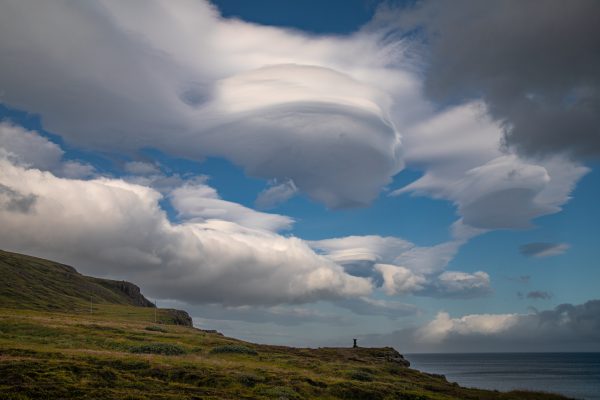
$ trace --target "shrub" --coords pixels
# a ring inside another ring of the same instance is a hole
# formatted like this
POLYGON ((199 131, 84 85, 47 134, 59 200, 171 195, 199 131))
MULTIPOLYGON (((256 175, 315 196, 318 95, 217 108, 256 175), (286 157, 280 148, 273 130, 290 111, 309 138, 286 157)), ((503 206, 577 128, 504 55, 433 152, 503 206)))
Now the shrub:
POLYGON ((223 346, 218 346, 211 349, 210 354, 227 353, 233 353, 242 354, 257 355, 258 353, 254 350, 248 347, 241 345, 221 345, 223 346))
POLYGON ((276 398, 280 400, 285 400, 300 399, 299 395, 292 388, 281 386, 271 387, 265 388, 259 391, 262 395, 273 398, 276 398))
POLYGON ((253 387, 258 383, 262 381, 263 379, 255 375, 247 374, 242 374, 237 377, 238 382, 247 387, 253 387))
POLYGON ((373 380, 373 375, 368 372, 360 370, 356 371, 353 371, 350 375, 351 379, 361 381, 368 382, 373 380))
POLYGON ((108 369, 113 369, 125 371, 136 371, 145 370, 150 367, 150 363, 145 360, 138 360, 118 359, 98 360, 93 358, 89 358, 90 361, 99 366, 104 367, 108 369))
POLYGON ((166 333, 168 332, 166 329, 159 326, 153 325, 155 326, 147 326, 145 329, 145 330, 150 331, 166 333))
POLYGON ((349 400, 382 400, 389 397, 385 390, 379 390, 383 389, 371 384, 362 384, 348 381, 346 382, 339 382, 329 386, 328 390, 333 396, 349 400))
POLYGON ((186 353, 185 349, 180 346, 172 344, 164 343, 153 343, 137 346, 131 347, 129 352, 136 353, 152 354, 171 355, 180 355, 186 353))

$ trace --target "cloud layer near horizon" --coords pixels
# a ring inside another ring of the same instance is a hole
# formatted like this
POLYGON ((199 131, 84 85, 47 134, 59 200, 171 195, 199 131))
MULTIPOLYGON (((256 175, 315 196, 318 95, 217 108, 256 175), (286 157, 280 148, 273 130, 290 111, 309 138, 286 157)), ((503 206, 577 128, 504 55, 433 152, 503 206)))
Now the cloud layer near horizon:
POLYGON ((362 342, 371 345, 391 345, 405 352, 433 352, 440 351, 465 352, 516 351, 598 351, 600 347, 600 300, 591 300, 583 304, 561 304, 550 310, 538 311, 527 314, 472 314, 454 318, 445 312, 441 312, 432 320, 419 327, 407 328, 383 335, 366 335, 361 338, 362 342))

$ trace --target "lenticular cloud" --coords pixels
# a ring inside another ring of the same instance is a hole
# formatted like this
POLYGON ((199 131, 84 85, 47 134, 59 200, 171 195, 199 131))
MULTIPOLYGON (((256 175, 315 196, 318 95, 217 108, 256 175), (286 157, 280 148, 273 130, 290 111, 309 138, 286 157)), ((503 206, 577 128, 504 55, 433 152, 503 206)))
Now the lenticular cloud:
POLYGON ((218 155, 243 168, 248 175, 278 182, 293 182, 295 189, 332 209, 368 205, 405 165, 425 172, 422 179, 394 193, 420 193, 454 202, 464 223, 478 229, 517 228, 530 225, 530 219, 560 210, 574 184, 587 170, 561 156, 541 161, 521 159, 501 149, 502 129, 477 102, 440 111, 424 97, 418 57, 410 40, 393 34, 374 23, 349 36, 318 36, 221 17, 208 1, 57 2, 45 3, 23 0, 5 2, 0 19, 0 36, 19 40, 1 40, 0 84, 3 104, 41 114, 46 129, 77 145, 119 152, 134 152, 143 147, 154 147, 173 155, 196 159, 218 155))
POLYGON ((141 145, 159 148, 172 154, 198 159, 208 155, 225 157, 244 168, 248 174, 261 178, 293 181, 299 190, 332 208, 367 205, 401 168, 399 135, 389 117, 390 99, 387 89, 406 84, 406 76, 389 67, 389 55, 379 44, 376 35, 357 35, 349 38, 312 37, 296 32, 222 19, 209 3, 202 1, 124 3, 120 2, 40 4, 26 1, 15 1, 6 6, 0 20, 0 34, 20 40, 0 42, 0 50, 4 55, 0 71, 0 84, 5 104, 41 114, 47 129, 57 132, 72 143, 111 150, 136 151, 141 145), (71 40, 72 32, 77 32, 77 40, 71 40))

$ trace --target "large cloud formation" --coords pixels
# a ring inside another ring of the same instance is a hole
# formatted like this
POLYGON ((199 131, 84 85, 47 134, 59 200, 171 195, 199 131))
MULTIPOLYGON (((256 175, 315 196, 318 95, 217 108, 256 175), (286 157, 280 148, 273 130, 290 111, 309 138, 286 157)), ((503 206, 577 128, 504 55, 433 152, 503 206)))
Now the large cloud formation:
MULTIPOLYGON (((373 287, 369 280, 346 274, 340 266, 322 256, 316 255, 302 239, 280 236, 275 230, 289 227, 291 220, 281 215, 261 213, 221 199, 213 189, 201 183, 186 184, 171 191, 171 202, 182 218, 182 223, 172 224, 158 203, 164 197, 153 188, 118 179, 101 177, 87 180, 63 178, 0 155, 0 242, 5 249, 30 253, 73 264, 86 273, 130 279, 140 284, 152 296, 176 299, 194 304, 216 302, 233 305, 295 303, 342 299, 368 295, 373 287)), ((36 134, 21 129, 22 136, 36 134)), ((45 139, 38 136, 41 145, 45 139)))
POLYGON ((374 236, 351 236, 310 242, 311 246, 325 256, 343 267, 348 274, 359 277, 369 277, 390 296, 410 294, 423 295, 432 297, 465 298, 484 296, 491 292, 490 278, 488 274, 482 271, 471 273, 455 271, 445 271, 446 267, 467 239, 459 238, 430 247, 421 247, 402 239, 394 237, 374 236))
POLYGON ((562 205, 568 201, 575 184, 589 169, 562 156, 554 156, 541 159, 528 159, 506 151, 501 147, 502 133, 501 127, 488 116, 486 107, 480 101, 450 108, 405 129, 403 137, 405 161, 408 165, 425 170, 424 175, 413 183, 392 192, 392 196, 407 193, 419 194, 449 200, 455 204, 464 224, 480 230, 529 227, 533 218, 560 211, 562 205))
POLYGON ((425 88, 428 95, 437 101, 462 100, 482 97, 488 105, 490 113, 504 126, 506 142, 526 154, 545 155, 565 152, 578 157, 598 157, 600 153, 600 27, 597 17, 600 13, 600 3, 593 0, 548 0, 543 2, 511 0, 490 3, 473 0, 462 0, 450 2, 432 0, 419 2, 417 7, 393 12, 383 6, 376 21, 381 24, 421 33, 427 47, 425 88))
POLYGON ((41 114, 46 128, 81 146, 132 152, 142 147, 156 147, 171 154, 198 159, 208 155, 224 157, 243 167, 248 174, 291 186, 277 186, 259 197, 257 204, 268 207, 300 191, 331 208, 367 206, 405 165, 424 170, 426 176, 399 192, 416 192, 454 201, 465 224, 483 229, 528 227, 532 218, 558 211, 585 170, 563 157, 532 161, 501 150, 502 124, 487 115, 495 115, 495 108, 471 103, 440 111, 423 96, 423 84, 414 41, 391 34, 384 24, 372 24, 349 36, 311 36, 295 31, 222 18, 208 1, 179 1, 73 3, 62 1, 45 4, 27 1, 7 1, 0 16, 1 53, 0 82, 3 103, 41 114))
POLYGON ((368 204, 401 168, 399 135, 389 116, 391 99, 385 90, 411 84, 405 74, 392 73, 387 55, 374 37, 310 37, 299 33, 220 18, 217 11, 207 1, 178 1, 73 3, 62 1, 44 4, 26 1, 12 1, 4 4, 0 19, 0 36, 19 40, 1 40, 0 86, 4 103, 41 114, 46 128, 79 145, 115 150, 135 150, 142 146, 153 146, 181 156, 196 158, 208 155, 223 156, 242 166, 249 175, 283 181, 292 180, 299 189, 330 207, 344 207, 368 204))

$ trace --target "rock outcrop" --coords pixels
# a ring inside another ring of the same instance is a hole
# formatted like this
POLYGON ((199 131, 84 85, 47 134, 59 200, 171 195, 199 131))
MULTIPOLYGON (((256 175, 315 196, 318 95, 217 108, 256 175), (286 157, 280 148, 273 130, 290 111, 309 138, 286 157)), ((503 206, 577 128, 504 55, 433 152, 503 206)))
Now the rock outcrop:
POLYGON ((171 309, 164 310, 168 313, 171 324, 191 327, 193 326, 193 321, 189 314, 183 310, 171 309))
POLYGON ((143 296, 139 287, 132 283, 125 281, 112 281, 117 289, 121 291, 131 299, 132 305, 144 307, 156 307, 156 305, 143 296))
POLYGON ((393 363, 399 366, 406 367, 410 367, 410 362, 403 357, 398 351, 391 347, 372 348, 370 347, 349 347, 347 348, 337 347, 316 348, 315 352, 319 354, 320 357, 328 359, 337 359, 364 362, 386 362, 393 363))
POLYGON ((385 347, 380 349, 372 349, 376 350, 374 356, 379 359, 394 363, 399 364, 405 367, 410 367, 410 362, 404 358, 402 354, 401 354, 392 347, 385 347))

